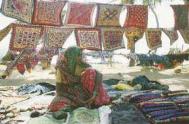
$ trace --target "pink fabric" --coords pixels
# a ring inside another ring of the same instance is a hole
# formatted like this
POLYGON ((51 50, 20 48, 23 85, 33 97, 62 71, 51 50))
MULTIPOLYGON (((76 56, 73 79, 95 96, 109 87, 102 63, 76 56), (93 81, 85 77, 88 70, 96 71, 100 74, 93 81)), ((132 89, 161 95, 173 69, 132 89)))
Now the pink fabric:
MULTIPOLYGON (((82 76, 81 81, 83 85, 83 89, 88 91, 91 95, 91 97, 94 91, 95 85, 96 74, 96 70, 94 69, 90 69, 90 68, 86 70, 82 76)), ((107 94, 107 93, 104 88, 103 89, 102 83, 100 83, 98 89, 97 94, 98 94, 95 100, 95 103, 93 104, 97 105, 101 105, 106 104, 110 102, 110 98, 107 94)))

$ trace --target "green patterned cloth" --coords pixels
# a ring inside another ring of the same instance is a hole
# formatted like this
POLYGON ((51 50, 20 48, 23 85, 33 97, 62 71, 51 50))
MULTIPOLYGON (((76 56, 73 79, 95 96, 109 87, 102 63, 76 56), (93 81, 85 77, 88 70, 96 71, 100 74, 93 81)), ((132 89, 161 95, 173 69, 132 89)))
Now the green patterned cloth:
POLYGON ((92 110, 82 107, 80 108, 79 108, 73 111, 72 115, 71 113, 71 118, 69 122, 69 124, 100 124, 100 122, 99 113, 97 109, 92 110))
POLYGON ((172 5, 171 7, 173 8, 175 20, 175 29, 184 29, 188 27, 188 5, 172 5))

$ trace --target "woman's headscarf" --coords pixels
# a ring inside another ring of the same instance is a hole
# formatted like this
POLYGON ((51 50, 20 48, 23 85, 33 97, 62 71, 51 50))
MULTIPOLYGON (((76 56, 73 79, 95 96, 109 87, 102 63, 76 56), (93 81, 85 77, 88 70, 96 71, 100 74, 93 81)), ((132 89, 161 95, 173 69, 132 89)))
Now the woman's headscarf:
POLYGON ((83 62, 79 63, 78 62, 77 58, 82 56, 82 52, 80 48, 78 47, 70 47, 65 51, 64 56, 67 60, 67 64, 68 68, 67 66, 69 72, 72 74, 76 73, 75 72, 76 66, 78 64, 82 67, 87 67, 87 64, 83 62))

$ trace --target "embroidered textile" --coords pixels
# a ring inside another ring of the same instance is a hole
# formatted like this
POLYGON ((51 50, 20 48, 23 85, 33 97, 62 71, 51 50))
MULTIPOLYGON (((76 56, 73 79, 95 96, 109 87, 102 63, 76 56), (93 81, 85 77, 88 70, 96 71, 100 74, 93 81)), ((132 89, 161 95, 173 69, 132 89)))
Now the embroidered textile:
POLYGON ((26 22, 31 23, 32 16, 33 12, 33 0, 3 0, 2 3, 2 11, 4 15, 18 19, 18 20, 26 22))
POLYGON ((144 31, 145 30, 141 29, 132 27, 127 29, 126 28, 125 35, 127 39, 127 48, 129 49, 133 48, 133 47, 137 41, 143 37, 144 31))
POLYGON ((35 24, 47 25, 60 26, 62 23, 61 16, 62 10, 65 4, 65 2, 63 1, 49 1, 39 0, 35 0, 35 7, 32 23, 35 24))
POLYGON ((182 29, 184 30, 179 30, 179 31, 185 42, 185 43, 189 44, 189 29, 182 29))
POLYGON ((95 28, 91 29, 89 28, 87 29, 76 29, 75 31, 77 43, 78 46, 83 49, 96 50, 100 50, 102 49, 101 42, 101 31, 98 29, 93 29, 95 28))
POLYGON ((118 5, 106 5, 100 4, 99 6, 98 4, 98 9, 97 20, 96 25, 99 26, 120 26, 119 20, 121 11, 122 10, 122 6, 118 5))
POLYGON ((51 28, 46 28, 45 31, 45 43, 48 48, 62 48, 62 47, 64 43, 72 32, 73 30, 74 29, 61 28, 49 27, 51 28))
POLYGON ((172 29, 163 29, 163 32, 168 36, 170 40, 170 44, 172 45, 178 38, 178 34, 176 30, 172 29))
POLYGON ((36 47, 37 43, 41 36, 42 32, 42 28, 37 26, 24 25, 20 24, 13 24, 13 28, 12 35, 10 43, 10 50, 13 50, 20 51, 25 48, 31 48, 31 49, 36 47))
POLYGON ((4 39, 4 37, 6 37, 8 33, 9 33, 12 28, 12 23, 10 24, 6 27, 4 29, 0 30, 0 41, 4 39))
POLYGON ((157 48, 162 46, 161 35, 161 30, 159 29, 147 29, 145 35, 146 33, 146 38, 148 46, 150 49, 157 49, 157 48))
POLYGON ((120 28, 104 28, 103 30, 102 28, 103 40, 103 44, 104 50, 113 50, 121 48, 124 48, 123 37, 124 30, 120 28))
POLYGON ((127 17, 125 22, 124 27, 135 27, 145 29, 147 28, 148 18, 148 8, 147 6, 139 5, 134 5, 130 6, 127 6, 127 17))
POLYGON ((188 5, 171 5, 172 8, 174 12, 175 24, 175 29, 184 29, 188 27, 188 13, 189 9, 188 11, 188 5))
POLYGON ((81 25, 86 26, 92 26, 92 16, 95 6, 95 4, 88 4, 74 3, 70 3, 68 7, 69 9, 67 15, 68 13, 66 20, 66 24, 69 25, 78 25, 83 26, 81 25))

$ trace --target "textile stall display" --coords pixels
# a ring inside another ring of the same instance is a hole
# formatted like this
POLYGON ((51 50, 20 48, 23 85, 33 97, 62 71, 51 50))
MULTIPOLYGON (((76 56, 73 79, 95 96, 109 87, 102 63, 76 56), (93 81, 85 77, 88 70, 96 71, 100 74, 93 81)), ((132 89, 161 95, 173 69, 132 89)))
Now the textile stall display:
POLYGON ((172 45, 177 39, 178 41, 179 36, 178 35, 177 30, 171 29, 162 29, 163 32, 169 37, 170 41, 170 45, 172 45))
POLYGON ((150 49, 157 49, 157 48, 162 46, 161 34, 161 30, 159 29, 148 28, 145 33, 146 37, 147 44, 150 49))
POLYGON ((152 92, 150 91, 145 93, 141 93, 130 95, 130 98, 126 98, 129 99, 129 102, 133 103, 142 111, 145 116, 151 123, 156 124, 164 124, 175 123, 179 124, 181 123, 183 124, 188 123, 189 119, 189 105, 188 107, 189 101, 189 93, 186 91, 180 90, 182 91, 160 91, 162 92, 156 91, 152 92))
POLYGON ((101 27, 101 26, 105 26, 120 27, 119 18, 120 18, 120 14, 122 10, 122 7, 124 6, 118 5, 114 5, 102 4, 98 4, 98 9, 96 22, 96 26, 101 27))
POLYGON ((95 8, 95 4, 90 4, 74 3, 69 3, 68 6, 68 10, 66 18, 65 25, 71 25, 86 26, 92 26, 92 21, 93 13, 95 8))
POLYGON ((172 8, 174 12, 175 24, 175 29, 180 30, 180 29, 184 29, 188 28, 189 24, 188 23, 188 16, 189 12, 188 14, 189 10, 188 5, 171 5, 172 8))
POLYGON ((125 30, 125 35, 127 39, 127 49, 129 49, 133 48, 133 47, 137 41, 143 37, 144 31, 143 29, 132 27, 128 28, 125 30))
POLYGON ((19 20, 24 22, 31 23, 32 18, 33 14, 34 6, 34 1, 32 0, 2 0, 2 4, 1 9, 2 7, 2 13, 7 16, 10 17, 15 18, 19 20))
POLYGON ((82 28, 78 29, 75 29, 75 32, 77 44, 80 48, 84 49, 95 50, 102 50, 101 41, 101 31, 100 29, 90 28, 80 29, 82 28))
POLYGON ((102 30, 103 44, 104 50, 113 50, 123 48, 125 47, 123 39, 124 29, 120 28, 103 28, 102 30))
POLYGON ((51 1, 37 0, 33 0, 35 1, 34 8, 35 6, 34 11, 32 22, 32 24, 41 25, 47 25, 60 26, 62 25, 62 21, 61 16, 62 10, 65 4, 65 2, 63 1, 51 1))
POLYGON ((30 25, 20 24, 15 24, 17 23, 13 24, 13 28, 10 44, 10 50, 16 51, 20 51, 24 49, 24 48, 35 49, 37 45, 38 41, 41 37, 43 29, 39 26, 30 25))

